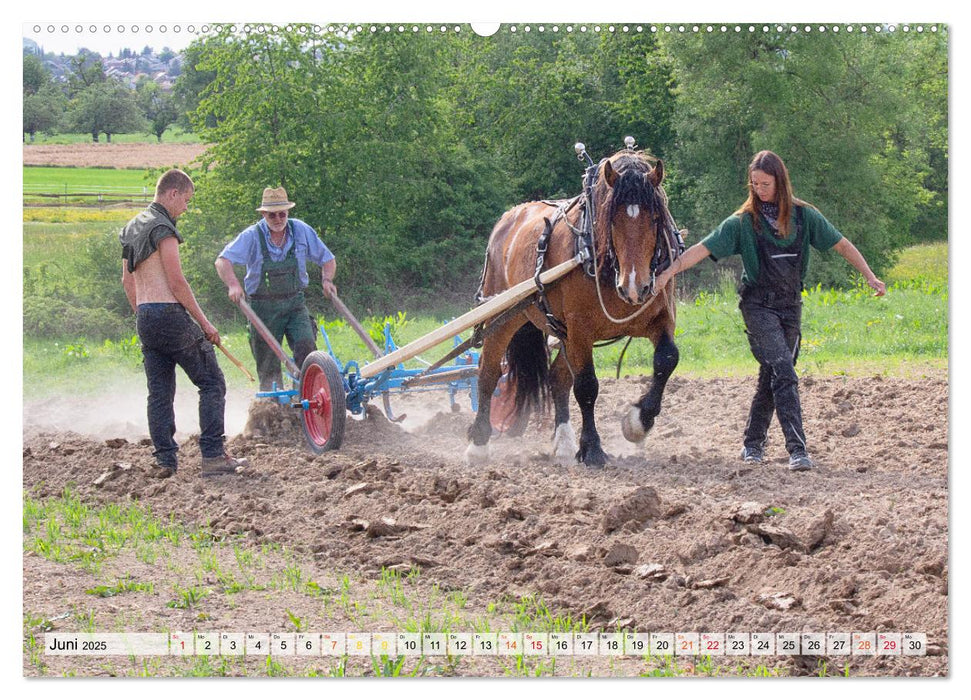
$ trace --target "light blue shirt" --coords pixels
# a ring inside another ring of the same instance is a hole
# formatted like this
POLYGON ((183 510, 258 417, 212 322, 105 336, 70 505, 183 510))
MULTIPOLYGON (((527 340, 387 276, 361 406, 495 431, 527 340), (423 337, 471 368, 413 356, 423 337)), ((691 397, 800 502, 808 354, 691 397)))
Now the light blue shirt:
POLYGON ((264 236, 271 261, 280 262, 284 260, 292 246, 296 245, 295 254, 301 285, 306 288, 310 282, 305 263, 309 260, 321 266, 335 258, 313 228, 300 220, 290 218, 287 223, 287 233, 282 246, 278 247, 272 243, 266 221, 262 219, 239 234, 233 241, 226 245, 219 255, 233 263, 247 266, 243 282, 245 292, 249 295, 254 294, 259 286, 262 269, 263 256, 259 236, 264 236))

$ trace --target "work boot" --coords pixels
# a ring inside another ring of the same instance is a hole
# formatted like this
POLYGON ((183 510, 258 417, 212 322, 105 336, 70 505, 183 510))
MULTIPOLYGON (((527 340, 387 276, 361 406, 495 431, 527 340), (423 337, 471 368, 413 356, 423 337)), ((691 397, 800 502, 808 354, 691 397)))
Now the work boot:
POLYGON ((762 449, 755 447, 744 447, 740 456, 744 463, 762 463, 764 456, 764 454, 762 449))
POLYGON ((815 465, 804 449, 796 449, 790 454, 789 467, 790 471, 806 471, 812 469, 815 465))
POLYGON ((177 468, 157 464, 150 468, 147 475, 152 478, 163 479, 169 478, 175 474, 177 468))
POLYGON ((248 466, 248 461, 244 458, 233 458, 226 454, 214 457, 203 457, 202 462, 202 477, 206 478, 214 476, 236 474, 242 469, 248 466))

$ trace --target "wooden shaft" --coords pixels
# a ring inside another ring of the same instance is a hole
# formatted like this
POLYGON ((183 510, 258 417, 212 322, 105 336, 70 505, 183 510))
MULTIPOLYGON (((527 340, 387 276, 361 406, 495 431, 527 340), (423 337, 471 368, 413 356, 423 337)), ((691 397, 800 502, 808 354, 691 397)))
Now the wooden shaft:
POLYGON ((292 376, 297 379, 301 377, 301 372, 292 359, 285 352, 282 347, 262 321, 242 297, 237 303, 244 315, 251 323, 257 332, 270 348, 285 365, 292 376))
POLYGON ((437 373, 417 375, 413 377, 402 381, 401 386, 406 389, 413 387, 443 383, 464 379, 477 375, 478 369, 476 366, 468 365, 442 371, 437 373))
POLYGON ((368 348, 376 358, 380 358, 384 354, 374 341, 357 320, 348 308, 344 304, 335 293, 329 297, 331 302, 337 310, 358 334, 368 348))
MULTIPOLYGON (((369 378, 377 375, 386 369, 412 358, 459 333, 494 316, 537 291, 535 280, 530 278, 493 297, 484 303, 433 332, 414 341, 364 366, 359 373, 362 378, 369 378)), ((539 280, 543 284, 548 284, 559 279, 581 264, 579 257, 574 257, 542 273, 539 280)))
POLYGON ((225 354, 227 358, 241 370, 242 370, 251 382, 255 381, 254 377, 240 361, 235 357, 221 344, 216 346, 225 354))

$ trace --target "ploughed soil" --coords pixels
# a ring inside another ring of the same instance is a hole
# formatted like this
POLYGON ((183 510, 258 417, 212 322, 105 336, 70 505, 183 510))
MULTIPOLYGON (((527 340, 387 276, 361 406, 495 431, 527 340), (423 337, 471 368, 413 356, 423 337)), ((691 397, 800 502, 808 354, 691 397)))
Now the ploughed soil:
MULTIPOLYGON (((918 378, 805 376, 800 386, 810 451, 819 466, 810 472, 790 473, 779 427, 774 421, 764 464, 742 464, 738 452, 755 378, 671 378, 655 428, 641 445, 628 444, 620 434, 620 417, 647 388, 648 378, 601 379, 597 424, 612 462, 604 469, 552 465, 549 418, 534 418, 522 438, 494 438, 491 464, 475 468, 464 465, 465 434, 472 417, 467 402, 459 413, 425 395, 402 397, 394 408, 410 415, 403 424, 390 423, 376 409, 363 421, 349 419, 342 449, 315 456, 304 447, 296 410, 254 402, 246 430, 227 441, 229 451, 252 462, 240 475, 201 480, 196 438, 182 439, 180 472, 166 481, 148 478, 152 447, 135 431, 84 435, 68 432, 37 432, 28 419, 24 431, 23 485, 33 498, 58 495, 72 481, 80 498, 95 503, 141 501, 159 516, 198 526, 301 552, 325 568, 374 576, 384 566, 418 567, 444 590, 463 590, 472 602, 537 595, 557 614, 588 617, 591 629, 684 632, 926 632, 928 656, 831 657, 831 667, 858 675, 947 675, 948 669, 948 385, 944 371, 918 378), (117 475, 96 486, 97 477, 114 469, 117 475)), ((230 613, 237 632, 266 627, 266 600, 254 607, 240 605, 230 613)), ((788 674, 816 673, 820 660, 808 656, 771 659, 788 674)), ((158 607, 140 610, 143 631, 178 628, 158 607)), ((25 607, 39 584, 25 560, 25 607)))
POLYGON ((192 165, 206 150, 205 144, 133 143, 92 143, 23 145, 23 166, 53 166, 127 168, 152 168, 185 167, 192 165))

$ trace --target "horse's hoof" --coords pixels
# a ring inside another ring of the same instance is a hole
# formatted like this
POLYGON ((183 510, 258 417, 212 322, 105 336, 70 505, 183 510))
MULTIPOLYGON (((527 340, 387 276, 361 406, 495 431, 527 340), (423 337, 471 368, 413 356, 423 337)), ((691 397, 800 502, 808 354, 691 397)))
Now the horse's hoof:
POLYGON ((481 466, 488 463, 490 458, 490 451, 489 444, 479 445, 470 442, 465 452, 465 461, 468 466, 481 466))
POLYGON ((607 465, 608 457, 606 453, 598 446, 594 447, 589 447, 585 448, 581 447, 576 456, 576 460, 588 467, 598 469, 602 469, 607 465))
POLYGON ((647 435, 648 431, 644 427, 640 419, 640 408, 635 405, 624 415, 621 425, 623 437, 630 442, 637 443, 642 442, 647 435))
POLYGON ((574 430, 568 422, 558 425, 555 431, 553 441, 553 460, 555 465, 560 466, 568 466, 576 463, 576 455, 578 451, 578 446, 574 430))

